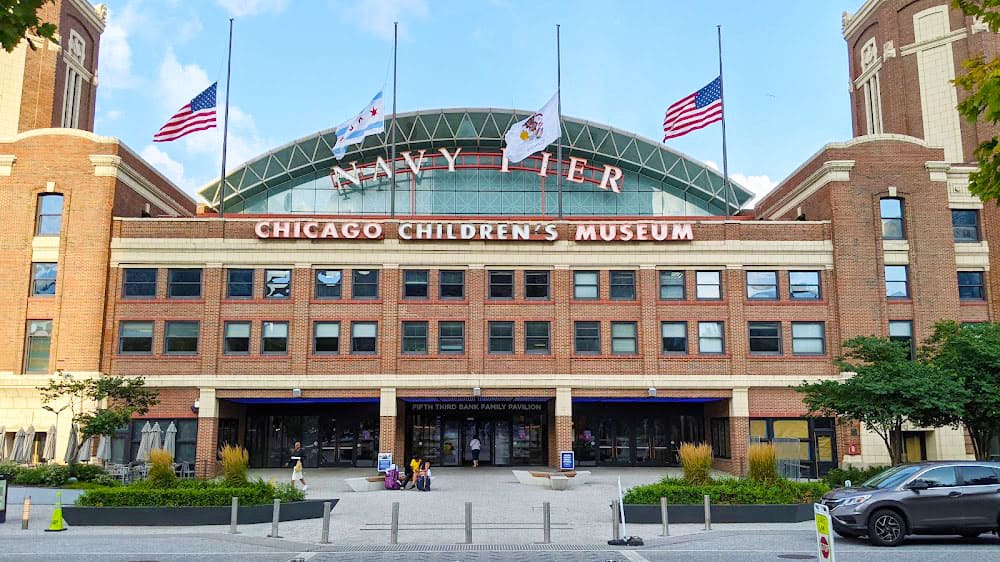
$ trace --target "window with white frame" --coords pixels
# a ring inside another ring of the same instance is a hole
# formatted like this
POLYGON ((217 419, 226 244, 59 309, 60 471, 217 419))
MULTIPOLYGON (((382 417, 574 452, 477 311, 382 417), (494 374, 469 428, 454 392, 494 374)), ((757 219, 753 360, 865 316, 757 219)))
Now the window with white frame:
POLYGON ((90 74, 85 65, 86 57, 86 41, 74 30, 70 30, 69 39, 64 48, 64 61, 66 65, 66 70, 62 111, 61 126, 65 128, 75 128, 79 126, 81 96, 84 86, 84 82, 90 82, 90 74))

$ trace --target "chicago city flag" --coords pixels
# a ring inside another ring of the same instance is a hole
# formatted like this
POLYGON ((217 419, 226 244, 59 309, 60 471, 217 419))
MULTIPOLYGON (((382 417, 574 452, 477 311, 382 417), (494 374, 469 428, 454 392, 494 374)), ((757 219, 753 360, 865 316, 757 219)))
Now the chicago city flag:
POLYGON ((543 149, 560 137, 558 92, 537 112, 525 119, 513 124, 510 129, 505 135, 506 147, 506 157, 511 163, 516 163, 543 149))
POLYGON ((337 140, 332 149, 333 155, 339 160, 345 155, 348 146, 363 142, 365 136, 384 132, 383 100, 382 91, 379 91, 370 102, 357 116, 342 123, 336 129, 337 140))

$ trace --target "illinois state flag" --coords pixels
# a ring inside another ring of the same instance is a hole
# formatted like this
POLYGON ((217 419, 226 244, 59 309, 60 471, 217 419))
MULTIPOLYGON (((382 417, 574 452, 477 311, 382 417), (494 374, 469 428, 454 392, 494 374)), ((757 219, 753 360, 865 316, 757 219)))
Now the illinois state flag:
POLYGON ((506 157, 511 162, 516 163, 543 149, 560 137, 558 92, 537 112, 525 119, 515 123, 505 135, 506 147, 506 157))
POLYGON ((355 117, 346 121, 337 127, 336 131, 337 139, 335 144, 332 148, 333 155, 339 160, 345 155, 348 146, 360 143, 369 135, 380 133, 384 132, 383 98, 380 90, 368 105, 355 117))

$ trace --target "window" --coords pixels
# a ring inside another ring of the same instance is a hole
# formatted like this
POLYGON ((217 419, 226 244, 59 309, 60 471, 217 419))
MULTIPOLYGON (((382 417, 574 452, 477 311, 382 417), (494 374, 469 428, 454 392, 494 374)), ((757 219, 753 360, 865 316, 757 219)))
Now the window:
POLYGON ((751 300, 778 300, 777 274, 776 271, 746 271, 747 298, 751 300))
POLYGON ((490 271, 488 275, 489 279, 488 298, 493 299, 512 299, 514 296, 514 271, 490 271))
POLYGON ((351 349, 351 354, 375 354, 377 351, 377 322, 352 322, 351 349))
POLYGON ((952 217, 953 235, 955 243, 980 242, 978 214, 978 210, 952 210, 952 217))
POLYGON ((489 353, 503 353, 508 354, 514 351, 514 322, 502 321, 504 322, 488 322, 488 345, 489 353))
POLYGON ((254 269, 227 269, 227 298, 245 299, 253 297, 254 273, 254 269))
POLYGON ((820 275, 818 271, 789 271, 789 295, 791 299, 800 300, 817 300, 821 298, 820 283, 820 275))
POLYGON ((909 297, 908 284, 907 266, 884 266, 886 285, 886 298, 905 298, 909 297))
POLYGON ((244 355, 249 353, 251 325, 250 322, 240 321, 238 322, 225 322, 224 326, 223 353, 227 355, 244 355))
POLYGON ((600 329, 600 322, 579 321, 574 323, 574 348, 576 353, 581 354, 601 354, 600 329))
POLYGON ((928 470, 915 479, 915 481, 922 481, 932 488, 943 487, 952 487, 958 485, 958 481, 954 467, 949 466, 947 467, 939 467, 928 470))
POLYGON ((197 298, 201 296, 202 269, 170 269, 168 272, 168 298, 184 299, 197 298))
POLYGON ((902 200, 895 198, 885 198, 880 200, 880 211, 882 227, 882 236, 884 240, 900 240, 904 239, 903 212, 902 205, 902 200))
POLYGON ((660 288, 660 299, 665 300, 683 300, 685 297, 685 273, 682 271, 661 271, 659 274, 660 288))
POLYGON ((825 351, 825 335, 824 324, 821 322, 792 322, 792 350, 793 354, 823 354, 825 351))
POLYGON ((982 300, 985 298, 983 272, 979 271, 960 271, 957 273, 959 294, 961 300, 982 300))
POLYGON ((662 322, 661 326, 662 346, 663 353, 675 353, 686 354, 688 351, 687 338, 687 322, 662 322))
POLYGON ((340 322, 314 322, 313 345, 313 354, 339 354, 340 322))
POLYGON ((545 300, 549 300, 550 273, 547 271, 525 271, 525 299, 545 300))
POLYGON ((31 292, 32 296, 48 296, 55 295, 56 291, 57 263, 36 263, 32 263, 32 283, 31 292))
POLYGON ((461 321, 441 321, 438 325, 438 350, 439 354, 463 354, 465 350, 464 342, 465 323, 461 321))
POLYGON ((729 418, 712 418, 710 424, 713 456, 717 458, 730 458, 731 454, 730 437, 730 422, 729 418))
POLYGON ((410 321, 406 321, 402 323, 402 352, 405 354, 427 354, 428 322, 410 321))
POLYGON ((64 50, 64 60, 66 67, 61 125, 64 128, 75 128, 79 126, 81 99, 81 95, 83 91, 83 76, 88 72, 85 65, 86 55, 86 44, 83 38, 74 30, 70 30, 69 39, 64 50))
POLYGON ((290 298, 292 277, 290 269, 270 269, 265 271, 264 299, 285 299, 290 298))
POLYGON ((405 270, 403 273, 403 297, 409 299, 426 299, 429 295, 429 274, 427 270, 405 270))
POLYGON ((963 478, 963 485, 974 486, 994 486, 1000 484, 1000 477, 997 470, 987 466, 962 466, 961 470, 963 478))
POLYGON ((49 372, 49 367, 50 351, 52 324, 52 320, 29 320, 27 328, 27 338, 25 354, 25 372, 49 372))
POLYGON ((611 300, 636 300, 636 273, 633 271, 609 271, 610 283, 610 296, 611 300))
POLYGON ((261 354, 283 355, 288 353, 288 322, 264 321, 261 325, 262 331, 261 338, 261 354))
POLYGON ((546 321, 531 321, 525 323, 525 353, 532 354, 546 354, 550 353, 550 323, 546 321))
POLYGON ((908 356, 911 360, 914 356, 913 341, 913 332, 912 321, 898 321, 889 321, 889 339, 892 341, 901 342, 906 345, 908 356))
POLYGON ((153 350, 153 321, 121 321, 119 324, 119 337, 118 352, 121 354, 151 354, 153 350))
POLYGON ((634 322, 611 322, 611 346, 612 354, 627 355, 637 354, 637 324, 634 322))
POLYGON ((779 322, 748 322, 749 344, 749 349, 751 353, 758 354, 781 354, 781 326, 779 322))
POLYGON ((321 269, 315 271, 315 297, 318 299, 339 299, 342 295, 342 271, 338 269, 321 269))
POLYGON ((721 275, 719 271, 698 271, 696 274, 696 295, 698 299, 721 299, 721 275))
POLYGON ((42 194, 38 196, 37 206, 36 229, 35 235, 39 236, 58 236, 61 231, 63 200, 62 194, 42 194))
POLYGON ((134 269, 130 268, 124 270, 123 295, 124 298, 156 298, 157 269, 134 269))
POLYGON ((164 340, 164 352, 168 354, 196 354, 198 351, 198 344, 200 328, 199 322, 193 321, 169 321, 165 323, 164 340))
POLYGON ((439 290, 441 299, 465 299, 465 272, 461 270, 444 270, 439 272, 439 290))
POLYGON ((724 352, 724 341, 723 322, 698 322, 699 348, 699 353, 704 354, 720 354, 724 352))
POLYGON ((379 270, 352 270, 352 295, 353 299, 377 299, 379 295, 379 289, 378 285, 379 279, 379 270))
POLYGON ((860 60, 861 75, 865 79, 858 87, 862 93, 865 106, 866 132, 870 135, 879 134, 883 132, 882 116, 880 96, 880 81, 879 74, 882 59, 878 52, 878 47, 873 36, 861 47, 860 60))
POLYGON ((599 272, 595 271, 576 271, 573 273, 574 283, 574 288, 573 299, 599 299, 599 272))

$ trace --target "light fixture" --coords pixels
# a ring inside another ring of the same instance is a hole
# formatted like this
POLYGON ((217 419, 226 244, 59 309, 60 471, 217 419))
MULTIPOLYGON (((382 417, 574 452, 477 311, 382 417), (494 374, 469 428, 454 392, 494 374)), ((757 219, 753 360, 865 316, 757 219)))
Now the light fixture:
POLYGON ((649 387, 648 390, 648 396, 651 397, 656 397, 657 393, 657 389, 654 387, 649 387))
POLYGON ((476 397, 480 397, 481 395, 481 388, 477 386, 472 389, 473 396, 476 397))
POLYGON ((292 396, 295 398, 300 398, 302 395, 302 390, 299 388, 293 388, 292 391, 292 396))
POLYGON ((198 412, 200 408, 200 400, 196 399, 191 406, 191 411, 194 413, 198 413, 198 412))

